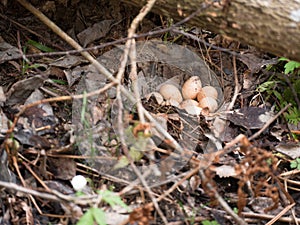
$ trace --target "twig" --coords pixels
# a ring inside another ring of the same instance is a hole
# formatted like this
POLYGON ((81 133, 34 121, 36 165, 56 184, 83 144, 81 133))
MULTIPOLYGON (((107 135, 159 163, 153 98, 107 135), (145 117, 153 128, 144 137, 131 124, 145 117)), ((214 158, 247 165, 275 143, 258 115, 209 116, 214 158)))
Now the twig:
POLYGON ((50 192, 52 191, 49 189, 49 188, 40 178, 31 168, 27 163, 23 162, 22 163, 26 168, 33 176, 45 189, 46 190, 50 192))
MULTIPOLYGON (((234 219, 237 224, 243 225, 247 225, 247 223, 236 214, 230 207, 226 202, 215 189, 209 182, 206 182, 206 186, 214 195, 214 196, 218 201, 225 211, 234 219)), ((203 183, 206 179, 207 181, 207 178, 204 173, 203 170, 201 170, 200 169, 199 174, 203 183)))
MULTIPOLYGON (((128 55, 128 51, 130 50, 131 54, 130 56, 132 68, 131 74, 131 78, 133 83, 133 88, 138 108, 138 112, 141 123, 145 123, 144 115, 143 111, 145 111, 142 105, 138 88, 137 78, 136 61, 136 55, 135 40, 133 39, 126 42, 124 51, 123 58, 121 65, 118 71, 117 78, 119 82, 124 72, 127 61, 128 55)), ((123 120, 122 116, 122 108, 123 106, 120 93, 120 83, 119 83, 117 96, 119 108, 118 119, 118 128, 121 137, 121 141, 124 152, 128 159, 133 170, 138 177, 145 188, 157 212, 160 216, 164 223, 164 224, 168 224, 167 220, 160 208, 147 183, 130 156, 128 150, 125 140, 124 132, 124 128, 122 120, 123 120)), ((139 14, 135 18, 132 23, 128 31, 128 37, 133 37, 136 29, 139 23, 151 9, 157 0, 148 0, 147 4, 141 9, 139 14)))
POLYGON ((174 184, 173 184, 171 188, 170 188, 161 195, 157 200, 157 201, 161 201, 162 200, 167 196, 172 193, 175 189, 185 181, 198 172, 200 167, 201 167, 200 164, 198 166, 190 171, 180 180, 174 184))
POLYGON ((137 27, 138 25, 148 13, 156 2, 156 0, 148 0, 147 4, 141 9, 139 13, 134 19, 131 24, 129 29, 128 30, 128 38, 131 38, 127 41, 126 42, 125 47, 123 55, 123 60, 122 60, 118 71, 117 78, 120 81, 121 78, 124 73, 127 62, 128 56, 130 50, 130 54, 131 66, 132 66, 130 76, 131 79, 133 84, 133 90, 136 98, 137 104, 138 113, 141 123, 145 123, 144 115, 142 112, 142 107, 140 95, 139 93, 137 80, 138 80, 137 76, 136 59, 136 50, 135 39, 131 39, 134 35, 137 27))
POLYGON ((18 184, 8 182, 0 181, 0 187, 6 188, 6 189, 11 191, 12 190, 21 192, 29 195, 30 196, 35 196, 53 201, 62 202, 62 201, 71 202, 81 205, 90 205, 95 203, 98 201, 97 199, 99 195, 93 194, 95 195, 86 195, 77 197, 75 196, 65 195, 55 190, 51 190, 52 193, 49 193, 41 192, 28 188, 17 185, 18 184))
MULTIPOLYGON (((129 37, 121 38, 117 40, 101 44, 96 46, 85 48, 73 50, 64 51, 56 52, 49 52, 33 54, 30 54, 24 55, 28 58, 42 57, 47 56, 66 55, 80 53, 84 51, 91 51, 118 44, 134 38, 140 38, 144 37, 157 35, 163 33, 168 32, 180 25, 185 23, 192 18, 202 11, 208 8, 209 6, 208 4, 207 6, 200 8, 182 20, 175 24, 170 26, 170 27, 162 29, 155 31, 151 31, 146 33, 138 34, 134 34, 133 37, 129 37)), ((10 56, 12 57, 7 57, 4 59, 0 59, 0 64, 6 61, 8 61, 18 59, 24 57, 22 56, 10 56)), ((11 20, 2 14, 0 14, 0 17, 11 20)), ((208 46, 213 46, 213 45, 206 42, 207 47, 208 46)), ((21 28, 22 27, 24 26, 20 24, 21 28)), ((216 45, 215 48, 219 48, 216 45)))
MULTIPOLYGON (((62 30, 54 23, 42 13, 32 5, 25 0, 17 0, 19 3, 27 9, 39 19, 53 31, 69 44, 73 47, 78 50, 83 50, 83 48, 74 40, 66 33, 62 30)), ((95 67, 104 75, 113 81, 117 81, 108 70, 104 67, 92 57, 92 55, 87 52, 82 51, 81 53, 87 60, 93 64, 95 64, 95 67)))
MULTIPOLYGON (((30 4, 25 0, 16 0, 30 11, 49 27, 51 29, 56 33, 68 43, 76 49, 80 51, 84 49, 75 41, 50 20, 43 14, 33 6, 30 4)), ((169 140, 172 145, 175 149, 181 153, 185 153, 183 149, 171 135, 156 121, 148 111, 143 108, 142 107, 142 111, 147 119, 152 123, 153 123, 158 131, 168 140, 169 140)), ((115 84, 119 84, 120 80, 117 79, 104 67, 95 59, 87 52, 81 52, 81 53, 96 69, 110 80, 115 84)), ((132 93, 127 90, 124 86, 120 85, 120 89, 123 94, 128 98, 128 100, 135 104, 136 100, 132 93)))
MULTIPOLYGON (((20 27, 25 30, 26 30, 30 33, 35 35, 37 37, 41 38, 42 41, 50 45, 63 51, 64 49, 60 46, 49 41, 49 39, 42 35, 23 25, 12 19, 11 19, 5 15, 4 16, 1 12, 0 15, 1 18, 2 16, 2 19, 7 20, 16 25, 20 27)), ((29 54, 24 56, 27 58, 32 57, 29 55, 40 55, 38 54, 29 54)), ((13 59, 16 59, 15 56, 13 59)), ((11 60, 12 59, 7 59, 7 60, 11 60)), ((41 54, 43 54, 42 52, 41 54)), ((1 63, 1 59, 0 61, 1 63)))
POLYGON ((9 190, 13 190, 17 191, 31 195, 39 197, 50 200, 55 201, 61 201, 61 199, 56 196, 52 194, 39 192, 32 189, 20 186, 14 183, 7 182, 1 181, 0 182, 0 186, 5 188, 9 190))
POLYGON ((289 205, 284 208, 280 213, 275 216, 267 223, 265 224, 267 225, 271 225, 275 223, 275 222, 279 220, 279 218, 280 218, 288 211, 293 207, 295 206, 295 203, 293 203, 289 205))
POLYGON ((236 100, 239 93, 239 85, 237 72, 236 65, 236 56, 233 56, 233 64, 234 76, 235 84, 234 93, 231 101, 226 110, 229 111, 233 108, 236 100))
POLYGON ((171 31, 178 34, 181 34, 191 39, 201 43, 205 45, 206 46, 210 47, 212 49, 218 50, 223 52, 226 53, 230 54, 234 56, 238 56, 241 54, 230 50, 229 49, 216 46, 212 45, 213 44, 208 43, 195 35, 188 33, 182 30, 180 30, 175 27, 171 27, 171 31))
MULTIPOLYGON (((252 213, 242 212, 242 215, 246 218, 256 218, 262 220, 273 219, 274 217, 274 215, 263 214, 259 213, 260 214, 256 213, 252 213)), ((289 217, 285 216, 287 217, 282 217, 278 219, 278 222, 280 222, 293 223, 294 221, 294 219, 290 217, 289 217)), ((300 223, 300 219, 298 218, 296 218, 296 222, 300 223)))
POLYGON ((10 128, 7 132, 7 135, 11 134, 13 131, 15 127, 20 116, 28 109, 35 106, 46 103, 64 101, 70 101, 74 99, 80 99, 86 97, 90 97, 95 95, 99 95, 99 94, 104 92, 116 84, 112 83, 109 83, 102 88, 92 92, 88 93, 84 95, 83 94, 70 96, 63 96, 45 99, 34 102, 26 105, 22 107, 22 109, 15 115, 13 124, 12 124, 10 128))
POLYGON ((249 140, 252 140, 256 138, 266 130, 277 118, 289 108, 292 104, 290 103, 287 105, 282 109, 273 117, 267 121, 261 129, 250 137, 249 140))
POLYGON ((134 163, 133 160, 129 154, 129 151, 125 139, 122 113, 123 109, 123 104, 122 102, 120 89, 121 85, 117 86, 117 96, 116 96, 118 104, 118 127, 119 137, 122 147, 124 153, 129 161, 132 168, 135 173, 146 190, 150 197, 155 208, 165 224, 169 224, 167 220, 160 209, 158 204, 149 187, 143 176, 137 168, 134 163))
POLYGON ((137 101, 137 109, 140 121, 141 124, 145 124, 145 120, 144 115, 142 112, 142 108, 143 108, 141 101, 141 98, 139 90, 138 81, 137 69, 136 60, 136 46, 135 41, 133 38, 131 45, 130 55, 131 65, 130 80, 131 78, 133 89, 133 91, 137 101))

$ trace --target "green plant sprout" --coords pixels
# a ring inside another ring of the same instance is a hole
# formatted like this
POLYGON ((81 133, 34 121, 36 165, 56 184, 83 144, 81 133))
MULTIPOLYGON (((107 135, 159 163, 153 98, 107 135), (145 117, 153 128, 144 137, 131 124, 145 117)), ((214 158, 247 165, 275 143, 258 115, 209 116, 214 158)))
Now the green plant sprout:
MULTIPOLYGON (((53 52, 54 50, 42 44, 32 40, 28 40, 26 44, 23 48, 23 51, 25 55, 26 53, 29 45, 30 45, 42 51, 47 52, 53 52)), ((30 65, 24 58, 22 61, 22 75, 23 75, 30 69, 35 68, 39 68, 40 66, 40 64, 34 64, 30 65)))
MULTIPOLYGON (((76 224, 77 225, 94 225, 95 223, 99 225, 106 225, 105 212, 97 207, 93 206, 94 207, 89 208, 79 220, 76 224)), ((99 190, 101 191, 97 191, 97 192, 101 197, 102 200, 107 203, 112 207, 118 205, 126 209, 126 210, 130 211, 130 208, 124 203, 120 197, 121 196, 116 195, 115 193, 108 190, 99 190)))
POLYGON ((290 166, 292 169, 296 169, 300 170, 300 158, 296 158, 295 160, 291 161, 290 166))
MULTIPOLYGON (((286 62, 284 66, 284 74, 277 74, 270 77, 268 81, 265 82, 258 86, 256 90, 261 93, 266 93, 266 100, 272 97, 276 98, 278 103, 277 108, 279 110, 284 107, 290 103, 293 105, 287 109, 287 110, 284 114, 285 119, 290 123, 297 125, 300 121, 300 110, 296 100, 295 96, 300 100, 300 81, 299 77, 300 73, 300 62, 291 61, 285 58, 280 58, 279 61, 286 62), (292 88, 285 88, 290 87, 292 88)), ((269 67, 269 70, 276 68, 269 67)))
POLYGON ((95 222, 99 225, 106 225, 105 215, 104 211, 100 209, 95 207, 92 207, 88 209, 76 224, 77 225, 92 225, 96 224, 93 222, 95 222))
POLYGON ((38 42, 32 40, 28 40, 27 43, 27 45, 30 45, 44 52, 54 52, 54 51, 53 49, 42 44, 38 42))
POLYGON ((67 85, 67 82, 63 80, 55 79, 51 79, 52 81, 58 84, 63 85, 67 85))
POLYGON ((91 152, 91 157, 95 155, 96 151, 94 146, 93 135, 93 131, 91 128, 90 122, 89 122, 91 118, 90 114, 88 112, 88 104, 86 95, 86 91, 84 91, 83 94, 82 105, 80 117, 80 122, 82 123, 85 134, 81 136, 86 139, 87 137, 91 152))
MULTIPOLYGON (((278 61, 287 61, 287 62, 284 67, 285 69, 284 73, 286 74, 290 74, 295 72, 295 70, 300 68, 300 63, 295 61, 292 61, 286 58, 282 57, 278 59, 280 60, 278 61)), ((297 74, 299 75, 299 71, 300 72, 299 70, 297 74)))
MULTIPOLYGON (((125 135, 127 139, 127 142, 130 143, 129 152, 128 150, 129 155, 133 161, 138 162, 144 155, 144 153, 147 149, 148 142, 150 137, 149 137, 141 132, 138 132, 136 138, 133 134, 133 126, 131 125, 126 129, 125 130, 125 135)), ((118 169, 126 167, 130 163, 129 159, 125 156, 121 156, 118 160, 118 161, 113 168, 114 169, 118 169)))
POLYGON ((216 220, 208 221, 210 220, 205 220, 201 222, 202 224, 203 225, 219 225, 219 224, 216 220))

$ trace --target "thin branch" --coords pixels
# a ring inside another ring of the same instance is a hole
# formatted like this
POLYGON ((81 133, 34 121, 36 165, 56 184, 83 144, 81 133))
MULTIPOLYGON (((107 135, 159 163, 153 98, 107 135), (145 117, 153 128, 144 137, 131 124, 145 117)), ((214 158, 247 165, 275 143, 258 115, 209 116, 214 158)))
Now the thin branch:
MULTIPOLYGON (((243 225, 247 225, 247 223, 235 213, 221 196, 209 182, 210 181, 206 182, 206 186, 214 195, 214 196, 219 203, 223 208, 234 220, 237 224, 243 225)), ((202 183, 204 183, 205 180, 207 180, 207 178, 204 173, 202 169, 201 171, 200 169, 199 174, 201 178, 202 183)))
MULTIPOLYGON (((64 51, 56 52, 47 52, 43 53, 29 54, 25 55, 25 57, 30 58, 34 58, 47 56, 51 56, 68 55, 73 54, 80 53, 84 51, 91 51, 104 48, 110 46, 122 43, 128 40, 135 38, 140 38, 144 37, 153 36, 167 32, 172 31, 182 24, 186 23, 188 21, 202 11, 208 8, 210 6, 206 6, 206 7, 199 8, 198 10, 193 13, 177 23, 166 28, 154 31, 150 31, 145 33, 139 34, 135 34, 131 37, 120 38, 120 39, 114 41, 108 42, 98 45, 91 47, 73 50, 64 51)), ((19 55, 21 56, 15 56, 7 57, 4 59, 0 59, 0 64, 6 61, 8 61, 22 58, 23 56, 19 55)), ((209 46, 215 49, 222 51, 222 48, 220 48, 202 40, 201 39, 201 43, 205 43, 206 46, 209 46)), ((10 20, 5 15, 1 14, 0 13, 0 17, 10 20)), ((233 54, 235 54, 239 55, 239 53, 229 51, 233 54)), ((22 27, 24 26, 22 25, 16 24, 18 25, 22 27)))
MULTIPOLYGON (((129 51, 130 49, 130 56, 132 68, 131 75, 132 82, 133 84, 133 88, 138 108, 138 112, 141 123, 145 123, 144 114, 145 110, 142 105, 138 88, 138 84, 136 64, 136 51, 135 40, 133 39, 126 42, 124 51, 123 58, 121 65, 118 71, 117 78, 119 81, 124 73, 127 62, 129 51)), ((120 118, 122 114, 121 110, 123 105, 121 99, 120 91, 119 90, 117 95, 119 108, 118 118, 118 122, 121 122, 121 124, 118 124, 119 130, 122 134, 121 139, 122 146, 127 157, 133 170, 138 177, 145 188, 157 212, 160 216, 163 221, 166 225, 169 223, 160 208, 155 198, 152 193, 152 192, 144 178, 134 163, 132 159, 129 154, 127 146, 125 142, 124 129, 122 122, 123 118, 120 118)), ((138 25, 151 9, 157 0, 148 0, 147 4, 141 9, 139 14, 134 18, 128 31, 128 37, 133 37, 133 36, 138 25)), ((118 86, 120 88, 120 82, 118 86)))
POLYGON ((10 128, 7 132, 7 135, 11 134, 13 131, 15 127, 20 116, 28 109, 35 106, 46 103, 64 101, 70 101, 74 99, 81 99, 85 97, 90 97, 96 95, 98 95, 106 91, 116 84, 113 83, 113 82, 106 85, 102 88, 92 92, 88 93, 84 95, 83 94, 70 96, 62 96, 45 99, 34 102, 26 105, 22 107, 22 109, 15 115, 13 124, 12 124, 10 128))
POLYGON ((0 186, 9 190, 13 190, 17 191, 31 195, 39 197, 50 200, 55 201, 61 202, 60 201, 62 200, 56 196, 52 194, 39 192, 35 190, 28 188, 17 185, 18 184, 8 182, 0 181, 0 186))
POLYGON ((203 40, 195 35, 188 33, 175 27, 171 27, 171 31, 178 34, 181 34, 191 39, 201 43, 208 47, 210 47, 212 49, 218 50, 223 52, 226 53, 230 54, 234 56, 239 56, 240 54, 240 53, 232 51, 226 48, 219 47, 211 44, 203 40))
MULTIPOLYGON (((21 4, 27 9, 31 12, 43 22, 51 29, 68 43, 76 49, 80 51, 84 49, 75 41, 50 20, 43 14, 33 6, 25 0, 16 0, 21 4)), ((174 148, 181 153, 185 153, 183 149, 171 135, 156 121, 148 111, 143 108, 141 110, 149 121, 154 124, 156 128, 165 138, 169 140, 174 148)), ((101 73, 114 83, 119 85, 120 81, 116 78, 102 65, 87 52, 81 52, 82 55, 101 73)), ((127 90, 124 86, 120 85, 120 89, 123 94, 128 98, 128 100, 135 104, 136 100, 130 91, 127 90)))
POLYGON ((136 46, 135 41, 133 38, 131 45, 130 55, 131 65, 130 80, 131 78, 133 89, 133 91, 136 98, 137 103, 137 109, 140 121, 143 124, 145 124, 145 120, 144 115, 142 112, 142 110, 143 106, 141 102, 141 98, 139 90, 138 81, 137 69, 136 60, 136 46))
POLYGON ((236 100, 239 93, 239 88, 240 90, 239 86, 238 77, 236 66, 236 56, 233 56, 233 62, 234 78, 235 84, 234 93, 231 101, 226 110, 229 111, 233 108, 236 100))
POLYGON ((261 129, 250 137, 249 140, 252 140, 256 138, 266 130, 275 120, 289 108, 292 104, 290 103, 287 105, 282 109, 273 117, 267 121, 261 129))

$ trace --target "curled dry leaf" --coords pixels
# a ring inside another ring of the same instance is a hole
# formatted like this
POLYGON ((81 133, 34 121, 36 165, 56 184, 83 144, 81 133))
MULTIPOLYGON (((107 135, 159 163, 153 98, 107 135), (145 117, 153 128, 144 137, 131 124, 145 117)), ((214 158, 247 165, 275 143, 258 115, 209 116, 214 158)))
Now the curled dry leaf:
POLYGON ((220 178, 227 177, 235 177, 237 174, 235 168, 232 166, 227 165, 223 165, 218 167, 217 167, 214 169, 216 173, 220 178))

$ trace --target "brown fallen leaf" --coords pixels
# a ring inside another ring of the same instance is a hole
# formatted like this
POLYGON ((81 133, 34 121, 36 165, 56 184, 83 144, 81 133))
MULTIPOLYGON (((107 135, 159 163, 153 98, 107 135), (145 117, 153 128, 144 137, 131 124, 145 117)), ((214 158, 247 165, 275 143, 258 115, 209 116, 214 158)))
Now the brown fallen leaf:
POLYGON ((39 75, 35 75, 35 76, 16 82, 9 90, 6 94, 6 102, 5 102, 7 106, 13 106, 17 104, 24 104, 24 103, 34 90, 42 86, 43 83, 46 78, 43 76, 39 75))

